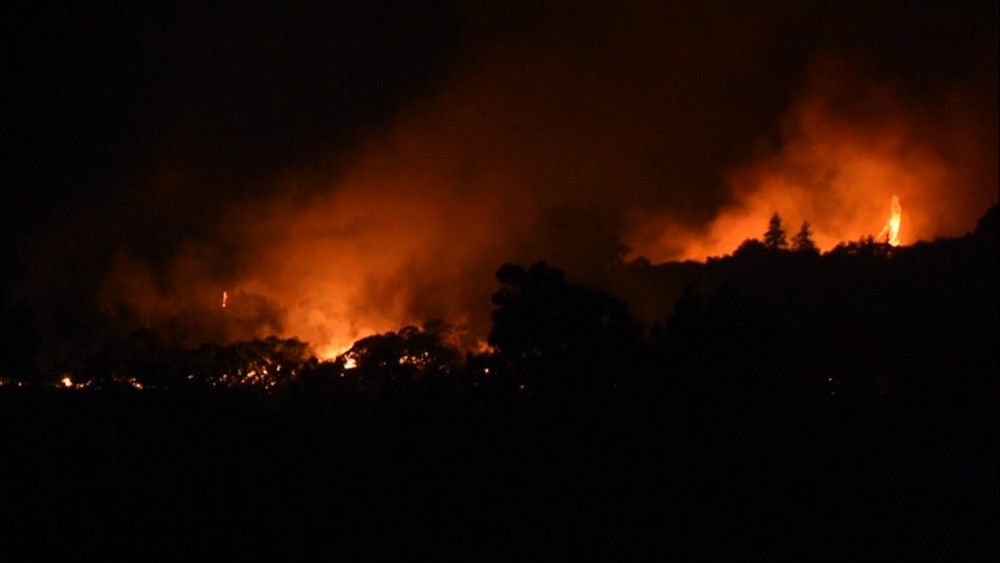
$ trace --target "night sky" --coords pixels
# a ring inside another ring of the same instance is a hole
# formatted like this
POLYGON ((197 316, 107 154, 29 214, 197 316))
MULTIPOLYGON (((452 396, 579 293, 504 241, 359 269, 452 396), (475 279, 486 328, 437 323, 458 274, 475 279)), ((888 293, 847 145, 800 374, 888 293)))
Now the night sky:
POLYGON ((62 6, 27 3, 3 7, 3 139, 2 251, 5 301, 34 310, 51 331, 128 330, 141 325, 166 326, 188 338, 226 340, 278 332, 338 351, 358 336, 429 318, 443 318, 482 335, 495 268, 506 261, 549 260, 582 275, 602 264, 612 237, 655 262, 723 254, 747 237, 760 236, 771 213, 779 210, 791 226, 808 219, 822 248, 880 231, 892 193, 904 203, 904 243, 965 235, 997 197, 998 14, 995 2, 754 2, 338 3, 191 2, 152 7, 130 3, 62 6), (239 322, 207 326, 223 290, 242 297, 247 306, 239 322), (110 318, 99 330, 80 319, 110 318))

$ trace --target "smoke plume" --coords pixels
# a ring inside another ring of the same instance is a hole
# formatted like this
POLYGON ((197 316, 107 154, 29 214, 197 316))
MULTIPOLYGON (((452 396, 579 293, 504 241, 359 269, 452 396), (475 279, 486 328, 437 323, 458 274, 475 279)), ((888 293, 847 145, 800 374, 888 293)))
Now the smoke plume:
MULTIPOLYGON (((324 357, 340 352, 361 336, 435 318, 447 320, 471 343, 487 334, 494 271, 505 262, 547 261, 586 281, 616 258, 621 243, 655 262, 729 254, 747 237, 759 237, 776 211, 790 231, 809 220, 821 249, 879 231, 888 217, 890 197, 897 193, 903 208, 902 243, 965 234, 997 195, 997 102, 996 18, 985 24, 975 15, 887 3, 863 7, 862 13, 818 4, 656 3, 533 6, 531 11, 494 6, 467 7, 461 37, 446 69, 429 87, 394 107, 390 119, 374 120, 329 149, 314 151, 248 176, 221 171, 206 157, 193 166, 151 156, 149 169, 109 203, 70 212, 40 245, 64 267, 96 254, 95 277, 81 276, 82 291, 122 328, 153 324, 182 341, 229 340, 276 333, 308 340, 324 357), (50 240, 69 240, 79 247, 71 252, 50 240)), ((51 291, 58 266, 35 267, 27 295, 51 291)), ((279 131, 295 144, 296 129, 279 131)))

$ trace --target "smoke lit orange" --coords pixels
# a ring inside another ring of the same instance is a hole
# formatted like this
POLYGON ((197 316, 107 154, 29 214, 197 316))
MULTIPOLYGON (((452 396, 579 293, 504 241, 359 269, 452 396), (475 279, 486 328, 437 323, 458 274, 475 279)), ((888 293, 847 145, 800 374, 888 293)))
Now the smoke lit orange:
MULTIPOLYGON (((906 242, 965 234, 995 198, 995 167, 969 165, 988 161, 996 137, 976 116, 931 106, 902 89, 866 78, 857 68, 819 60, 770 137, 756 145, 749 139, 739 159, 722 166, 713 152, 732 143, 715 111, 697 112, 695 92, 675 92, 687 82, 632 83, 626 68, 618 80, 552 82, 553 70, 587 72, 589 61, 563 60, 557 51, 552 58, 516 60, 501 52, 494 64, 456 75, 445 89, 411 106, 391 127, 370 133, 351 154, 262 180, 272 186, 274 197, 241 201, 218 220, 217 239, 227 241, 227 270, 214 269, 221 252, 209 245, 184 247, 171 267, 154 271, 126 253, 117 259, 104 291, 108 301, 125 300, 142 320, 183 319, 177 333, 192 339, 237 339, 279 334, 311 341, 320 357, 336 356, 361 337, 439 318, 454 324, 470 348, 489 331, 490 293, 496 290, 493 274, 502 263, 546 260, 584 280, 606 257, 600 244, 615 234, 637 255, 658 262, 729 255, 746 239, 760 237, 776 211, 790 230, 808 220, 820 250, 884 231, 889 243, 899 244, 904 221, 906 242), (669 115, 639 111, 622 99, 645 101, 657 112, 666 112, 659 100, 670 99, 677 107, 669 115), (719 168, 699 169, 701 158, 719 168), (884 202, 892 201, 888 222, 884 202)), ((718 77, 749 62, 739 51, 715 63, 718 77)), ((632 48, 632 36, 617 38, 632 48)))

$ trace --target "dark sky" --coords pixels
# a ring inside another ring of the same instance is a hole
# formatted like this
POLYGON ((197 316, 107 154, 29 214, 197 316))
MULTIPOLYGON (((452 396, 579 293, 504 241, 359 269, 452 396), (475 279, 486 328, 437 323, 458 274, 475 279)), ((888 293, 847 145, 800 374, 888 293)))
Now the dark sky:
POLYGON ((4 139, 8 189, 4 190, 7 210, 44 220, 58 210, 136 188, 153 169, 171 167, 199 170, 225 185, 215 189, 240 192, 251 189, 252 179, 261 172, 304 162, 318 151, 348 146, 362 127, 388 119, 408 99, 429 89, 434 79, 445 72, 459 34, 460 15, 447 3, 325 3, 189 2, 150 7, 114 2, 96 5, 48 6, 31 3, 4 7, 4 139))
POLYGON ((861 236, 887 207, 889 192, 900 192, 913 239, 961 235, 997 196, 997 8, 995 2, 630 2, 464 3, 367 1, 347 3, 190 2, 148 7, 133 3, 61 6, 30 3, 3 7, 3 255, 7 298, 40 307, 68 301, 160 320, 214 299, 218 290, 242 288, 276 304, 286 331, 329 340, 331 331, 357 334, 429 314, 461 319, 471 314, 466 303, 487 301, 493 271, 502 261, 545 258, 583 270, 611 234, 658 260, 710 255, 775 209, 815 223, 820 243, 861 236), (322 290, 348 295, 349 307, 319 301, 315 288, 330 279, 346 280, 322 290), (318 329, 319 325, 347 316, 350 328, 318 329), (313 306, 326 321, 300 321, 313 306))

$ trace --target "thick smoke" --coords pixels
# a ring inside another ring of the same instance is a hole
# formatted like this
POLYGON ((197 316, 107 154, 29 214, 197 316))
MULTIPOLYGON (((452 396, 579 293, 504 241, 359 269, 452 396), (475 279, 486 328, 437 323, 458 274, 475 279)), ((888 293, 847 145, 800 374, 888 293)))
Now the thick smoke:
POLYGON ((429 93, 404 104, 392 122, 365 129, 352 149, 318 154, 254 179, 254 190, 234 190, 204 174, 193 179, 156 169, 137 197, 159 228, 112 218, 127 234, 148 233, 149 245, 120 245, 92 292, 120 326, 156 325, 182 341, 227 340, 277 333, 312 341, 323 356, 339 352, 360 336, 434 318, 450 321, 471 343, 487 333, 494 271, 504 262, 546 260, 586 281, 618 256, 620 242, 655 261, 704 258, 731 252, 745 238, 761 235, 773 211, 782 214, 790 231, 809 220, 822 248, 880 231, 893 193, 903 202, 903 243, 967 233, 997 194, 996 24, 926 34, 941 16, 937 8, 896 13, 882 4, 862 14, 797 3, 762 6, 657 2, 652 4, 547 6, 542 13, 480 6, 465 16, 465 39, 448 74, 429 93), (219 213, 191 222, 192 204, 170 207, 177 182, 222 200, 219 213), (915 62, 911 46, 937 41, 933 57, 915 62), (231 297, 224 311, 220 301, 223 290, 231 297))
POLYGON ((747 238, 760 238, 772 213, 779 213, 791 234, 805 221, 809 222, 817 245, 826 251, 838 243, 878 234, 889 217, 891 195, 898 195, 903 207, 901 237, 904 244, 969 233, 977 217, 996 200, 996 125, 994 119, 983 120, 983 116, 996 116, 996 104, 962 86, 952 85, 936 99, 925 99, 865 70, 859 58, 826 57, 813 62, 794 104, 781 121, 777 146, 763 148, 760 155, 726 174, 732 201, 721 208, 715 218, 700 229, 684 229, 668 216, 639 223, 637 247, 654 259, 700 259, 728 254, 747 238))

